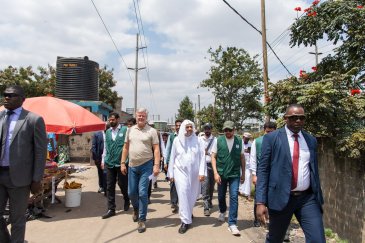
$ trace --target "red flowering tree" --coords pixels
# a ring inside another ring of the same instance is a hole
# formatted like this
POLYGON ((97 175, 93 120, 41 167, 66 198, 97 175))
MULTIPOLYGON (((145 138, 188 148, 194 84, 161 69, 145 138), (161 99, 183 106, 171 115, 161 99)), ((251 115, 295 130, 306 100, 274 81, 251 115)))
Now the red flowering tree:
POLYGON ((289 103, 300 103, 305 107, 308 118, 306 122, 306 129, 317 136, 331 138, 337 143, 339 151, 350 157, 359 158, 365 155, 365 97, 362 85, 365 81, 365 9, 357 7, 364 5, 364 0, 329 0, 325 1, 314 1, 310 7, 304 10, 305 14, 294 23, 291 28, 291 46, 299 45, 312 46, 319 40, 325 38, 334 44, 341 44, 334 50, 335 54, 324 57, 318 66, 312 68, 313 72, 300 71, 299 78, 289 78, 270 85, 270 93, 271 101, 266 107, 272 117, 278 119, 289 103))

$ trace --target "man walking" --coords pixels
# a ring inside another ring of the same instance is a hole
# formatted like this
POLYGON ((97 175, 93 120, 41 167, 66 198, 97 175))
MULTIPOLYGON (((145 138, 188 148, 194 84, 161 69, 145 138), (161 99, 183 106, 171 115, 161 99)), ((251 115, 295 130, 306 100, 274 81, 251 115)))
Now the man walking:
POLYGON ((215 180, 218 185, 218 194, 219 210, 220 212, 218 220, 224 223, 227 209, 226 198, 227 186, 229 185, 229 212, 228 223, 229 229, 234 236, 241 236, 237 226, 238 197, 239 183, 244 181, 244 172, 240 178, 241 170, 245 172, 245 164, 244 151, 242 141, 239 137, 234 135, 234 122, 230 121, 225 121, 223 126, 224 136, 218 137, 216 143, 214 143, 211 157, 215 180))
POLYGON ((6 88, 3 95, 5 110, 0 112, 0 138, 1 142, 0 159, 0 242, 5 243, 24 243, 26 220, 25 213, 27 208, 30 192, 34 194, 38 193, 41 189, 41 181, 43 177, 47 151, 47 135, 43 118, 22 108, 22 105, 25 99, 25 92, 21 86, 13 85, 6 88), (9 234, 4 217, 3 217, 6 205, 9 199, 10 213, 11 234, 9 234))
POLYGON ((107 191, 108 211, 101 217, 104 219, 111 217, 115 215, 116 206, 115 201, 115 188, 117 183, 123 195, 124 201, 124 211, 128 211, 130 206, 130 202, 128 194, 128 178, 126 174, 122 174, 120 166, 120 161, 123 148, 124 144, 125 136, 127 128, 119 124, 119 114, 112 111, 109 115, 108 121, 109 119, 110 128, 106 131, 105 138, 105 142, 102 165, 103 163, 103 168, 106 167, 107 173, 107 191))
MULTIPOLYGON (((251 148, 250 161, 249 159, 250 165, 250 170, 252 177, 252 182, 255 186, 255 190, 256 188, 257 177, 256 174, 257 164, 259 163, 261 156, 261 152, 263 137, 265 136, 260 136, 254 140, 252 145, 251 148)), ((264 134, 267 134, 275 130, 276 130, 277 126, 275 122, 265 122, 264 125, 264 134)), ((256 216, 256 210, 257 206, 258 205, 254 204, 254 226, 256 227, 260 227, 260 224, 256 216)))
MULTIPOLYGON (((168 142, 167 143, 165 152, 164 157, 165 164, 164 167, 165 171, 168 171, 168 165, 169 163, 172 146, 174 140, 178 135, 180 127, 182 123, 182 121, 180 120, 175 120, 175 132, 169 136, 168 142)), ((178 195, 176 189, 175 183, 176 182, 172 181, 170 183, 170 198, 172 213, 177 213, 178 211, 178 195)))
POLYGON ((212 129, 212 125, 210 123, 206 123, 203 127, 204 131, 204 136, 200 137, 201 140, 204 145, 204 149, 205 156, 204 156, 207 168, 207 175, 201 186, 202 196, 204 208, 204 215, 206 216, 210 216, 210 209, 213 207, 212 202, 213 195, 215 182, 214 178, 214 174, 211 162, 211 157, 212 147, 213 143, 216 143, 216 139, 211 133, 212 129))
POLYGON ((146 228, 145 224, 147 213, 148 201, 148 197, 149 175, 158 176, 159 172, 160 159, 159 140, 156 130, 147 124, 147 110, 143 108, 139 108, 136 113, 137 124, 128 129, 125 140, 125 144, 121 160, 120 159, 122 173, 126 175, 127 171, 126 164, 126 159, 128 155, 129 157, 128 188, 128 193, 134 209, 133 217, 133 221, 138 223, 138 232, 140 233, 145 232, 146 228))
POLYGON ((250 157, 252 142, 251 144, 250 140, 252 136, 250 133, 246 132, 243 135, 243 147, 245 152, 244 153, 246 164, 245 171, 240 172, 243 173, 245 173, 245 180, 244 182, 240 184, 239 191, 240 194, 245 197, 250 201, 251 200, 251 183, 250 162, 250 157))
POLYGON ((304 108, 298 104, 292 104, 286 110, 284 118, 286 123, 285 127, 279 129, 264 136, 262 146, 262 151, 260 160, 257 170, 256 202, 257 206, 257 217, 263 224, 270 216, 269 233, 265 242, 276 243, 283 242, 286 231, 294 214, 299 222, 305 234, 306 242, 324 243, 325 241, 322 217, 322 208, 323 200, 318 171, 317 150, 317 142, 315 138, 308 133, 302 130, 305 120, 304 108))
POLYGON ((92 157, 96 166, 98 175, 98 184, 99 186, 98 193, 104 192, 106 196, 106 174, 104 174, 104 170, 102 167, 102 158, 104 147, 104 132, 102 131, 98 131, 93 134, 92 143, 92 150, 91 148, 92 153, 92 157))

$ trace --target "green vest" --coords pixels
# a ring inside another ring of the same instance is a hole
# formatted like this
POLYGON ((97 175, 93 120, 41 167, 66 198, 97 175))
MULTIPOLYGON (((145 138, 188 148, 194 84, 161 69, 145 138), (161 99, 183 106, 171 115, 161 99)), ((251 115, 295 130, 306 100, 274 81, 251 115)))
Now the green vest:
POLYGON ((108 168, 119 167, 120 167, 120 163, 121 159, 122 151, 125 139, 125 135, 127 130, 127 128, 123 126, 119 130, 114 141, 113 142, 112 136, 112 132, 109 128, 106 132, 105 138, 106 142, 105 144, 106 148, 106 155, 104 161, 108 168))
POLYGON ((256 164, 258 164, 260 160, 261 156, 261 151, 263 139, 264 136, 260 136, 262 137, 259 137, 255 139, 256 153, 256 164))
POLYGON ((240 177, 241 163, 242 140, 236 136, 234 136, 234 141, 231 152, 229 152, 227 142, 225 136, 220 136, 217 140, 217 169, 218 173, 223 179, 227 179, 231 178, 240 177))

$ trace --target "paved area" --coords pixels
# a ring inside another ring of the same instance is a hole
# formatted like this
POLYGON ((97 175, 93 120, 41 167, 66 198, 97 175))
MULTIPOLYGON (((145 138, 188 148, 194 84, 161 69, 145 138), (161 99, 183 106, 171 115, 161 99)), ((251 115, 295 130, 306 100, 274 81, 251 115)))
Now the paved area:
MULTIPOLYGON (((116 198, 117 206, 117 215, 108 219, 101 219, 101 215, 106 212, 106 199, 103 194, 97 193, 97 173, 95 167, 84 164, 76 164, 90 168, 82 172, 73 174, 69 181, 74 180, 83 184, 81 206, 76 208, 65 208, 64 203, 52 204, 48 205, 44 214, 52 218, 41 218, 27 222, 26 239, 28 243, 43 243, 50 242, 59 243, 85 242, 89 243, 94 242, 121 242, 146 243, 151 242, 155 243, 160 242, 231 242, 264 242, 266 232, 264 228, 253 228, 253 202, 249 202, 243 198, 239 198, 239 206, 238 227, 241 233, 240 237, 232 236, 228 229, 227 223, 221 223, 217 221, 218 213, 216 192, 213 202, 214 208, 210 218, 203 215, 202 201, 198 201, 194 209, 194 217, 192 227, 183 235, 178 233, 180 222, 178 214, 172 214, 169 202, 169 184, 163 180, 165 175, 160 174, 157 188, 153 190, 146 223, 147 231, 141 234, 137 232, 137 223, 132 222, 132 208, 127 212, 122 211, 122 197, 119 193, 116 198)), ((58 197, 64 202, 65 194, 61 182, 57 192, 58 197)), ((299 237, 299 241, 295 240, 291 242, 304 242, 299 237)), ((117 192, 120 192, 118 187, 117 192)))

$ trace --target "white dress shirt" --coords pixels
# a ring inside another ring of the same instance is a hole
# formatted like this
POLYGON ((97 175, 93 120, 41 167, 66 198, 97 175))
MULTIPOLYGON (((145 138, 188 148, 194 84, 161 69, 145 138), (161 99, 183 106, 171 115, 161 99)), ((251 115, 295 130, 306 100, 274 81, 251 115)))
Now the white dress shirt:
MULTIPOLYGON (((292 190, 294 191, 304 191, 308 189, 310 185, 310 170, 309 166, 310 158, 310 151, 301 131, 298 133, 299 151, 299 157, 298 172, 298 176, 297 187, 292 190)), ((295 139, 293 136, 294 133, 287 128, 287 126, 285 126, 285 128, 288 140, 290 150, 291 158, 293 158, 294 143, 295 139)))

